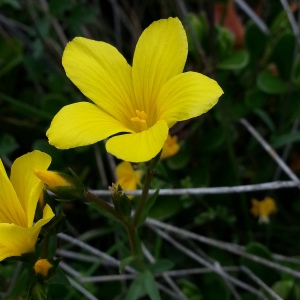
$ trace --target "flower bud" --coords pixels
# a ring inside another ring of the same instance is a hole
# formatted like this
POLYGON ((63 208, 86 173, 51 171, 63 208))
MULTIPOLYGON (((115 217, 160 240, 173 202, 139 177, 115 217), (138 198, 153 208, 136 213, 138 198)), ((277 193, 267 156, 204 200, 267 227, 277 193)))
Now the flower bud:
POLYGON ((111 184, 113 185, 108 189, 111 191, 112 195, 112 200, 114 204, 115 210, 122 215, 126 217, 129 217, 131 213, 132 205, 131 201, 128 197, 123 191, 121 186, 119 184, 117 188, 115 184, 111 184))
POLYGON ((47 171, 36 169, 34 169, 34 173, 41 181, 45 183, 47 189, 54 193, 59 197, 63 199, 79 199, 84 197, 86 190, 84 186, 78 176, 71 170, 70 170, 73 176, 64 173, 53 171, 47 171))
POLYGON ((46 259, 39 259, 35 264, 33 268, 34 268, 35 273, 38 274, 42 275, 42 276, 47 278, 49 270, 54 266, 46 259))

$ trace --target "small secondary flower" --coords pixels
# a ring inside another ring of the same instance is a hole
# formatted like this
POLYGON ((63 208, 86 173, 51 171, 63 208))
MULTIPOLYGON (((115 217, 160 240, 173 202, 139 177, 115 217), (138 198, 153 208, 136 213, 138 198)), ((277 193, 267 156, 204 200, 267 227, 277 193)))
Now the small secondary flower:
POLYGON ((60 149, 67 149, 91 144, 109 138, 106 144, 107 151, 124 161, 137 162, 146 162, 156 156, 161 150, 167 138, 169 130, 176 122, 186 120, 200 115, 206 112, 214 106, 223 92, 217 82, 199 73, 193 72, 182 73, 187 58, 188 48, 186 33, 179 18, 169 18, 154 22, 144 30, 137 43, 131 67, 117 49, 109 44, 80 37, 76 38, 67 44, 63 54, 62 62, 67 75, 72 81, 93 103, 87 102, 80 102, 63 107, 54 118, 47 132, 49 143, 60 149))
POLYGON ((269 223, 269 216, 277 212, 277 208, 276 203, 273 198, 269 197, 265 197, 264 200, 260 201, 259 201, 256 199, 252 199, 252 204, 251 213, 252 213, 254 217, 258 217, 259 219, 259 223, 269 223))
POLYGON ((115 184, 116 187, 121 186, 123 190, 136 190, 138 185, 142 185, 140 181, 142 177, 143 173, 141 170, 134 170, 130 162, 122 162, 117 166, 116 171, 116 175, 118 180, 115 184))
POLYGON ((36 274, 40 274, 44 277, 47 277, 49 270, 54 266, 46 259, 40 259, 35 263, 34 267, 34 271, 35 269, 36 274))
POLYGON ((164 144, 160 158, 161 160, 169 157, 173 156, 179 151, 180 147, 177 140, 178 140, 176 135, 173 136, 169 135, 168 135, 167 139, 164 144))
POLYGON ((39 197, 43 189, 43 182, 34 175, 33 169, 38 168, 45 171, 49 166, 52 158, 47 154, 39 151, 34 151, 17 158, 14 162, 11 169, 11 174, 9 179, 4 168, 2 161, 0 159, 0 261, 8 257, 19 256, 25 253, 34 251, 36 242, 42 226, 49 222, 54 217, 54 213, 47 203, 43 209, 43 217, 34 224, 34 218, 39 197))

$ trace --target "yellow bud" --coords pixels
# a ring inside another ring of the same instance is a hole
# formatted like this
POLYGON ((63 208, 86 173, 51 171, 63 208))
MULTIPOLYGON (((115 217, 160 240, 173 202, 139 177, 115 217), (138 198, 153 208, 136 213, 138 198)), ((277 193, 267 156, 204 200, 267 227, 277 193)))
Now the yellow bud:
POLYGON ((37 169, 34 169, 34 173, 41 181, 45 183, 47 189, 51 191, 62 199, 79 199, 84 197, 86 190, 84 186, 77 175, 70 169, 72 176, 64 173, 52 171, 45 171, 37 169))
POLYGON ((71 185, 69 181, 68 181, 64 178, 58 173, 54 171, 47 171, 36 169, 33 170, 34 174, 50 188, 48 189, 56 189, 54 188, 58 186, 61 187, 65 186, 69 186, 71 185))
POLYGON ((34 271, 35 269, 36 274, 40 274, 44 277, 47 277, 49 270, 54 266, 46 259, 40 259, 35 263, 34 267, 34 271))

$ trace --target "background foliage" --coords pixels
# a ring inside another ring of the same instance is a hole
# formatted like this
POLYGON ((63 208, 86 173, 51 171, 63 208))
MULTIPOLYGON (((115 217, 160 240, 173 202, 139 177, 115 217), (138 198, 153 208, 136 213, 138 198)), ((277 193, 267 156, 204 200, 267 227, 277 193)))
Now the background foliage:
MULTIPOLYGON (((60 151, 48 145, 45 133, 53 117, 63 105, 84 100, 83 96, 66 76, 61 64, 62 52, 67 42, 78 35, 107 42, 117 47, 130 63, 136 42, 142 30, 155 20, 177 15, 185 25, 189 41, 189 55, 185 70, 194 70, 215 78, 223 89, 224 94, 215 108, 201 117, 177 124, 170 131, 178 136, 181 148, 179 154, 159 163, 152 188, 189 188, 245 185, 289 179, 240 122, 241 118, 246 118, 283 158, 296 174, 300 171, 299 141, 300 83, 299 26, 289 18, 289 11, 295 22, 299 21, 299 1, 246 1, 256 17, 249 17, 246 11, 232 1, 160 0, 133 1, 123 0, 70 0, 66 1, 50 0, 0 0, 0 155, 7 167, 17 157, 36 148, 48 153, 54 158, 50 169, 66 171, 69 166, 78 174, 86 185, 93 189, 104 189, 115 180, 114 167, 117 162, 108 157, 103 144, 75 149, 60 151)), ((285 189, 235 194, 160 196, 150 213, 152 217, 218 240, 246 246, 245 251, 272 260, 272 253, 279 253, 289 257, 298 256, 300 248, 299 237, 299 189, 285 189), (279 209, 268 224, 260 224, 250 213, 252 198, 262 199, 267 196, 274 198, 279 209)), ((88 207, 71 201, 63 207, 69 223, 70 233, 85 240, 95 247, 116 257, 126 249, 125 235, 118 226, 88 207)), ((189 240, 186 245, 209 260, 216 260, 223 266, 246 266, 285 299, 300 299, 300 284, 294 277, 211 247, 196 245, 189 240)), ((188 299, 237 299, 216 273, 177 277, 176 282, 188 299)), ((142 228, 142 238, 158 262, 153 267, 155 272, 170 269, 185 269, 194 266, 194 262, 183 253, 162 240, 160 236, 147 228, 142 228)), ((139 282, 114 281, 97 284, 89 283, 83 286, 99 299, 122 299, 131 292, 129 299, 136 299, 134 293, 139 282)), ((118 273, 117 269, 102 264, 101 259, 94 263, 63 259, 81 274, 92 276, 118 273)), ((0 265, 0 291, 6 293, 16 267, 6 261, 0 265)), ((54 299, 85 299, 79 292, 56 284, 51 293, 54 299)), ((259 298, 238 288, 241 299, 250 300, 259 298)), ((71 249, 71 244, 60 241, 60 248, 71 249)), ((247 282, 245 274, 238 272, 233 275, 247 282)), ((73 250, 85 252, 73 246, 73 250)), ((171 299, 162 293, 163 299, 171 299)))

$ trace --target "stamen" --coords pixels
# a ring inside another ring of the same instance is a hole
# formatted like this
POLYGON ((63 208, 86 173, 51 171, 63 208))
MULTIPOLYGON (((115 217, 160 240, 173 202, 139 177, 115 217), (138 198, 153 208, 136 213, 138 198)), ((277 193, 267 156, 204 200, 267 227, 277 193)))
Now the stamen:
POLYGON ((147 115, 144 111, 142 111, 136 110, 136 115, 137 115, 136 117, 132 117, 131 120, 131 121, 136 122, 138 126, 140 131, 142 131, 148 129, 147 122, 146 123, 147 115))

